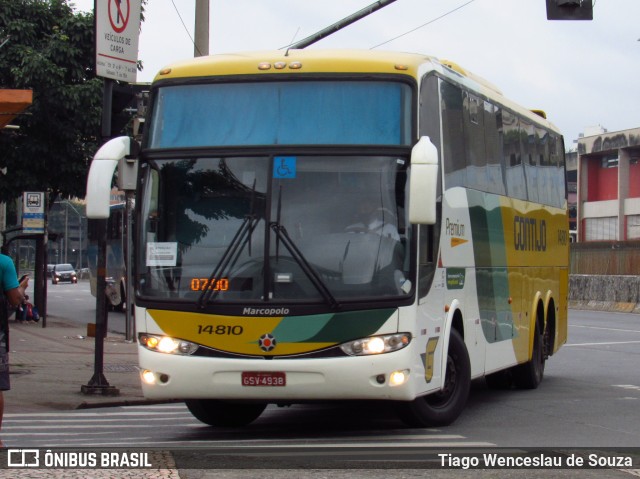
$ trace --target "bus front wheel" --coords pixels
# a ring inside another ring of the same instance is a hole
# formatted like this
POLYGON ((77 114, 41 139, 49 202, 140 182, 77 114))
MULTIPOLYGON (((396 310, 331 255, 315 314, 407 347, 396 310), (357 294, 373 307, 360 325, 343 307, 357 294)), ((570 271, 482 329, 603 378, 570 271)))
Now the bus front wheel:
POLYGON ((400 417, 408 426, 415 427, 446 426, 454 422, 464 409, 469 395, 471 380, 471 370, 468 352, 462 336, 455 329, 451 332, 447 357, 445 380, 441 391, 417 398, 410 402, 404 403, 398 403, 398 412, 400 417))
POLYGON ((211 426, 226 427, 239 427, 248 425, 260 416, 265 409, 267 405, 262 403, 234 403, 217 400, 207 400, 199 399, 185 401, 186 406, 194 417, 200 421, 211 426))

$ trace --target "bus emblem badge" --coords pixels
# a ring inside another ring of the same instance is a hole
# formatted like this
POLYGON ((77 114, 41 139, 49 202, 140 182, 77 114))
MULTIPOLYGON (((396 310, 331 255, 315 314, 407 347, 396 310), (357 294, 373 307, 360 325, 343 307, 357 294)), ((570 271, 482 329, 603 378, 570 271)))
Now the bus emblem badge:
POLYGON ((260 337, 258 342, 259 346, 263 351, 267 352, 272 351, 275 347, 277 342, 274 336, 270 334, 266 333, 267 334, 264 334, 260 337))

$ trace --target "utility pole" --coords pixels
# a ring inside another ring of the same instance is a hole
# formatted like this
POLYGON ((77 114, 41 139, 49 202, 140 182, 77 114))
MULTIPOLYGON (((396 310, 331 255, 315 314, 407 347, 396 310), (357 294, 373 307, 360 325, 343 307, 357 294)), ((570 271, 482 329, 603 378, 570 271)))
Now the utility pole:
POLYGON ((593 4, 592 0, 546 0, 547 18, 549 20, 593 20, 593 4))
POLYGON ((205 56, 209 56, 209 4, 210 0, 196 0, 195 11, 195 22, 194 45, 194 57, 205 56))

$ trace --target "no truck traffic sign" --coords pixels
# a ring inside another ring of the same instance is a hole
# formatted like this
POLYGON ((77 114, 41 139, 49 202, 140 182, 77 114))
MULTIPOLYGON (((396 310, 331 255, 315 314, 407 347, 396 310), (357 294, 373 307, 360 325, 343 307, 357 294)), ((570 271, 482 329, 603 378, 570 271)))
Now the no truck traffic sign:
POLYGON ((96 0, 96 71, 98 76, 131 83, 135 83, 137 74, 138 44, 140 21, 140 8, 141 0, 96 0))

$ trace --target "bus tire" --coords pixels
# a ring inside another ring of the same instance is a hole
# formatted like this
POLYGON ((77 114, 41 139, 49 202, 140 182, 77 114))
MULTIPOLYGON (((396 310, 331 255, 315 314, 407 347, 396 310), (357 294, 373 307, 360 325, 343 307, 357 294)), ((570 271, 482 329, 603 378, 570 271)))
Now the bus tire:
POLYGON ((543 344, 544 338, 539 329, 537 321, 534 333, 534 340, 532 356, 531 360, 513 368, 512 373, 514 383, 518 388, 525 389, 536 389, 543 379, 545 365, 545 361, 543 344))
POLYGON ((259 417, 265 409, 268 404, 260 403, 235 403, 217 400, 198 399, 185 401, 186 406, 194 417, 200 421, 211 426, 226 427, 239 427, 248 425, 259 417))
POLYGON ((462 412, 466 404, 469 395, 471 380, 471 371, 469 355, 462 336, 453 328, 450 336, 444 385, 442 390, 435 393, 419 397, 410 402, 398 403, 398 412, 400 417, 408 426, 415 427, 445 426, 454 422, 462 412))

